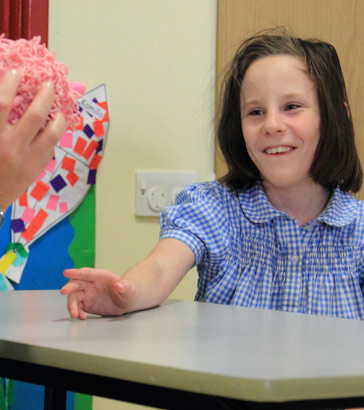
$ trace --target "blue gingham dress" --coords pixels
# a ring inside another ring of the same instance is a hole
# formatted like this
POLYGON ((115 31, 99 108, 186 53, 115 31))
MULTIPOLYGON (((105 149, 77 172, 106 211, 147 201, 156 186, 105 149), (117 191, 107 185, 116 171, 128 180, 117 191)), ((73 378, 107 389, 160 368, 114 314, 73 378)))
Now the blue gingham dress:
POLYGON ((199 276, 195 300, 200 301, 323 315, 360 319, 364 318, 363 284, 364 280, 364 234, 363 201, 358 201, 350 194, 335 190, 327 206, 318 218, 300 227, 295 219, 276 209, 271 205, 260 185, 239 193, 232 192, 218 182, 207 182, 190 185, 177 197, 177 205, 165 208, 160 219, 161 229, 160 238, 175 238, 187 244, 194 254, 199 276))

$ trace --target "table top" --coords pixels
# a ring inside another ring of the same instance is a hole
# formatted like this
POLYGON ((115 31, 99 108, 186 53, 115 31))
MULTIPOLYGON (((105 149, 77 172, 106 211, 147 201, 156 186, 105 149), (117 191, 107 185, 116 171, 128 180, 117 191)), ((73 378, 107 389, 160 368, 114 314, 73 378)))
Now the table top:
POLYGON ((160 307, 119 317, 104 317, 92 316, 85 321, 69 319, 66 307, 66 298, 57 291, 10 291, 0 293, 1 324, 0 329, 0 357, 142 383, 238 399, 268 402, 309 399, 320 399, 364 396, 364 323, 360 321, 212 304, 184 301, 168 300, 160 307))

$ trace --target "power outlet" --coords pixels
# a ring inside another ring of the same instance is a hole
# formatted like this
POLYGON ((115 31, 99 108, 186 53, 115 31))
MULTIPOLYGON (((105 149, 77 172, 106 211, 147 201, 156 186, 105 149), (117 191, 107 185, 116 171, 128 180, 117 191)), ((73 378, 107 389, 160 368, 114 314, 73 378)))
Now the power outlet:
POLYGON ((136 185, 135 208, 135 214, 138 216, 159 216, 162 209, 166 206, 173 205, 178 194, 183 188, 192 183, 197 182, 197 174, 193 171, 164 171, 142 170, 136 170, 136 185))

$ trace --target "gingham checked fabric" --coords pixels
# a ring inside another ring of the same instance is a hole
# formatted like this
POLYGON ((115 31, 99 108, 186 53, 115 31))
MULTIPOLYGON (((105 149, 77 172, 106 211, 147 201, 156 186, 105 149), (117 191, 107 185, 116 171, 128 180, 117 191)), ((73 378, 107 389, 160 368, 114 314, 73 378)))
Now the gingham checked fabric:
POLYGON ((336 189, 323 213, 315 220, 300 227, 294 219, 273 208, 260 185, 239 193, 232 192, 218 182, 208 182, 190 185, 177 197, 177 205, 165 208, 160 219, 161 229, 160 238, 174 238, 182 241, 190 247, 194 254, 199 276, 195 300, 216 303, 351 318, 364 319, 363 283, 364 279, 364 219, 363 214, 364 202, 356 200, 353 196, 336 189))

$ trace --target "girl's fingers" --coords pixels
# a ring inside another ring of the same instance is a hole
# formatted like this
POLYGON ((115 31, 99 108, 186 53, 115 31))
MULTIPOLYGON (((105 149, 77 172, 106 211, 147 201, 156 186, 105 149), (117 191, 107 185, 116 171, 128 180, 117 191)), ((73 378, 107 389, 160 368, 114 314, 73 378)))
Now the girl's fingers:
POLYGON ((63 272, 64 276, 70 279, 88 281, 93 282, 97 280, 100 280, 101 276, 100 274, 104 274, 106 277, 107 273, 106 271, 102 271, 98 269, 92 268, 82 268, 78 269, 68 269, 63 272))
POLYGON ((78 318, 82 320, 86 320, 87 319, 87 315, 83 310, 79 310, 79 313, 78 318))
POLYGON ((87 288, 85 287, 89 285, 89 282, 82 281, 78 280, 72 280, 63 286, 60 292, 63 295, 67 295, 77 292, 85 290, 87 288))
POLYGON ((83 299, 84 295, 82 291, 78 291, 80 292, 76 292, 69 295, 67 301, 67 306, 70 317, 74 319, 78 317, 81 318, 81 316, 85 318, 86 318, 86 315, 82 308, 83 306, 83 299))
POLYGON ((0 129, 3 130, 6 126, 8 122, 9 115, 18 87, 20 78, 18 72, 15 70, 10 70, 4 75, 0 81, 0 129))

